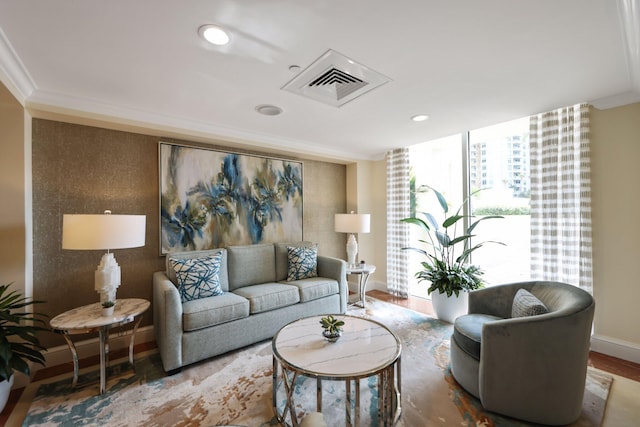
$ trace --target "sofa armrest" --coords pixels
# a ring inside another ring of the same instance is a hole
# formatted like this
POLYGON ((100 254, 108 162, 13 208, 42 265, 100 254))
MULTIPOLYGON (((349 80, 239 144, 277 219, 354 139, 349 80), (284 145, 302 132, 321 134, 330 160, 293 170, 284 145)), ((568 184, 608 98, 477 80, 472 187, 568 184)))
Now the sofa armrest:
POLYGON ((336 280, 338 282, 340 295, 340 309, 341 313, 346 313, 347 308, 348 288, 346 276, 346 261, 336 258, 324 256, 318 256, 317 260, 318 264, 318 276, 336 280))
POLYGON ((182 304, 178 290, 174 284, 169 280, 164 272, 156 272, 153 276, 153 313, 154 331, 164 370, 168 372, 182 367, 182 304))

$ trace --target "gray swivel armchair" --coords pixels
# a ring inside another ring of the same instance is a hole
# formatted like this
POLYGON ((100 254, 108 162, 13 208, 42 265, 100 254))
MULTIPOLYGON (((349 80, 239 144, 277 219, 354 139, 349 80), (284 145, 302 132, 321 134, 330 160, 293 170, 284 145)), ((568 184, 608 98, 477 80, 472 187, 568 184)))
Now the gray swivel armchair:
POLYGON ((462 387, 479 399, 486 410, 539 424, 558 425, 571 423, 580 416, 582 406, 595 301, 589 293, 572 285, 556 282, 523 282, 490 287, 469 293, 469 313, 456 319, 451 340, 451 369, 453 376, 462 387), (519 289, 526 289, 549 309, 547 314, 530 315, 515 313, 526 317, 512 317, 514 297, 519 289))

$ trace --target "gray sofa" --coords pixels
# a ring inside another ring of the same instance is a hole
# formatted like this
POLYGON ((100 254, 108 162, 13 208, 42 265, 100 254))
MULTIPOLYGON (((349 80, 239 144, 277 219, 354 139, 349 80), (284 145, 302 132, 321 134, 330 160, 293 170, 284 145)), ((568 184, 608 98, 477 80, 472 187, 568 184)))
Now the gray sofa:
POLYGON ((581 413, 595 304, 593 297, 585 291, 575 286, 557 282, 523 282, 490 287, 469 293, 469 314, 456 318, 451 342, 451 369, 453 376, 461 386, 479 399, 485 409, 512 417, 541 424, 562 425, 575 421, 581 413), (519 289, 525 289, 546 306, 547 314, 517 314, 524 317, 512 317, 514 297, 519 289))
POLYGON ((270 338, 284 325, 294 320, 307 316, 332 313, 345 313, 347 306, 346 262, 339 259, 322 256, 317 257, 317 277, 286 282, 288 265, 287 246, 308 246, 309 242, 297 243, 260 244, 247 246, 231 246, 224 249, 175 253, 167 255, 167 271, 153 273, 153 305, 154 331, 164 370, 170 373, 178 371, 181 367, 270 338), (182 259, 206 257, 222 251, 222 259, 219 272, 220 284, 224 294, 185 302, 181 301, 175 274, 169 263, 170 258, 182 259))

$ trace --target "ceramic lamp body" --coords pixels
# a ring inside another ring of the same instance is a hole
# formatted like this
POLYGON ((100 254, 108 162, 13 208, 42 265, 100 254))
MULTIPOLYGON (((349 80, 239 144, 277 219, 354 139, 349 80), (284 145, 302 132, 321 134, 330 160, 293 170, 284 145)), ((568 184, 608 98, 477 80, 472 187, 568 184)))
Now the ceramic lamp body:
POLYGON ((347 255, 348 261, 349 266, 352 267, 356 266, 356 259, 358 251, 358 247, 356 239, 354 234, 350 234, 347 241, 346 248, 347 255))
POLYGON ((106 253, 103 256, 99 265, 95 273, 95 289, 100 295, 100 302, 115 300, 116 291, 121 282, 121 270, 112 253, 106 253))

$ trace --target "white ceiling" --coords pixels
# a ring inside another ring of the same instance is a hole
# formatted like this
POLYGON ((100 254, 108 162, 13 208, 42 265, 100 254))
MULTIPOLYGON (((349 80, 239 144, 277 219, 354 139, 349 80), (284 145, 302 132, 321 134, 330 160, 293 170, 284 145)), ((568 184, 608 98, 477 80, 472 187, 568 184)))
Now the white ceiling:
POLYGON ((0 0, 0 78, 16 97, 38 117, 65 115, 154 129, 167 136, 182 135, 194 140, 224 140, 259 148, 342 160, 379 159, 388 150, 584 101, 603 107, 640 101, 639 0, 470 0, 450 1, 428 0, 194 0, 186 1, 165 0, 0 0), (330 48, 390 78, 390 82, 338 108, 280 89, 296 75, 289 70, 290 65, 306 67, 330 48), (210 22, 227 28, 232 41, 225 47, 209 46, 198 37, 197 28, 210 22), (260 104, 276 104, 285 112, 273 117, 256 114, 255 107, 260 104), (431 118, 421 123, 411 122, 410 117, 423 112, 431 118))

